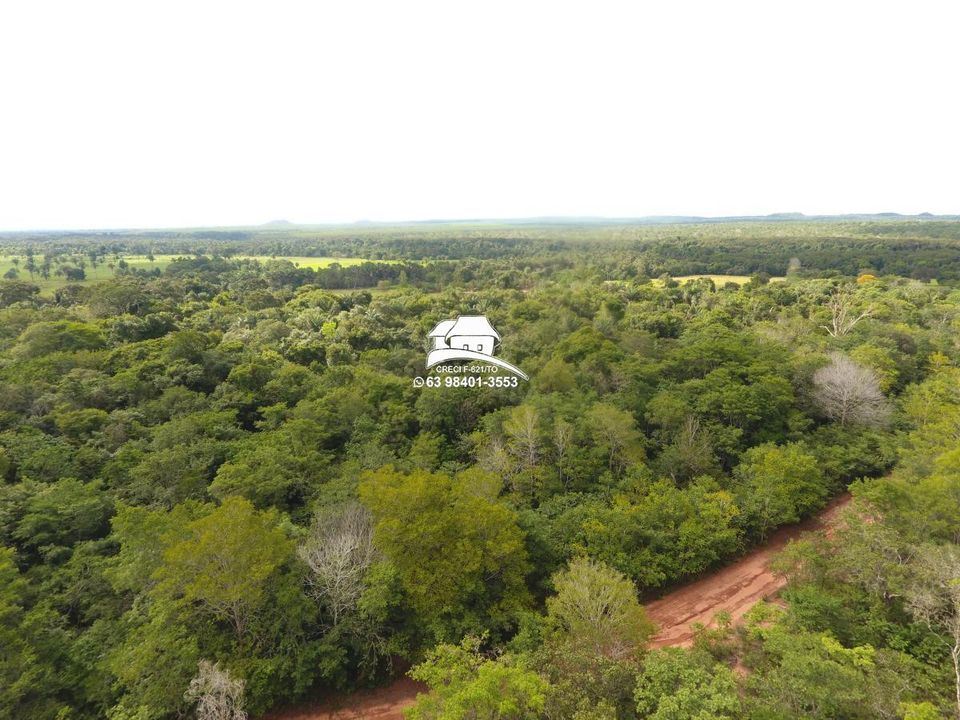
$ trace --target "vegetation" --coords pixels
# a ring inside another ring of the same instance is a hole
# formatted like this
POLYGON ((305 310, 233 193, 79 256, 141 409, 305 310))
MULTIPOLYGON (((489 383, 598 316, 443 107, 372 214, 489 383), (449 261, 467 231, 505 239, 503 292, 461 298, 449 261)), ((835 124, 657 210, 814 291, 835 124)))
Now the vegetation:
POLYGON ((3 237, 0 252, 22 258, 17 276, 0 281, 0 718, 143 720, 252 717, 310 696, 382 682, 406 664, 430 689, 410 711, 410 718, 946 718, 960 714, 959 558, 960 554, 960 224, 930 221, 664 226, 431 226, 3 237), (653 649, 644 602, 763 541, 776 527, 808 517, 849 486, 856 501, 834 534, 793 543, 781 559, 785 605, 759 605, 746 620, 701 631, 693 649, 653 649), (503 337, 501 355, 531 376, 517 387, 415 387, 433 324, 460 314, 485 314, 503 337), (68 277, 67 270, 150 253, 155 263, 116 262, 107 277, 68 277), (339 255, 368 260, 325 265, 304 260, 339 255), (750 275, 746 283, 674 276, 750 275))
MULTIPOLYGON (((32 245, 21 255, 0 255, 0 278, 7 280, 23 280, 36 285, 45 294, 74 282, 93 283, 114 278, 119 275, 137 275, 157 278, 171 263, 186 258, 178 254, 162 254, 130 255, 120 252, 115 244, 112 252, 94 246, 84 251, 81 246, 64 252, 46 251, 39 258, 32 245)), ((283 260, 299 268, 318 269, 334 266, 349 267, 365 262, 360 258, 296 257, 284 257, 283 260)), ((276 256, 236 256, 237 261, 263 263, 276 260, 276 256)))

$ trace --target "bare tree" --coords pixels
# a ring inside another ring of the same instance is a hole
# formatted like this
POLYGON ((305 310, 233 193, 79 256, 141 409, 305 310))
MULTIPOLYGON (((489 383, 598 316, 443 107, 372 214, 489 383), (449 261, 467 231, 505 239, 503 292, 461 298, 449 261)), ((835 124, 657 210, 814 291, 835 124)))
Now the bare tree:
POLYGON ((197 703, 197 720, 246 720, 247 714, 244 710, 244 680, 232 678, 227 670, 221 670, 218 663, 211 663, 207 660, 200 660, 198 675, 192 679, 184 697, 189 701, 197 703))
POLYGON ((573 427, 567 422, 558 417, 554 425, 553 442, 555 458, 560 482, 565 487, 563 472, 565 465, 568 451, 572 441, 573 433, 573 427))
POLYGON ((709 433, 702 425, 699 417, 692 414, 686 416, 682 424, 676 433, 671 444, 664 451, 661 459, 668 460, 664 464, 664 470, 674 482, 684 482, 699 475, 709 474, 717 468, 717 463, 709 433))
POLYGON ((876 426, 884 424, 888 419, 890 410, 887 401, 880 388, 879 379, 875 372, 858 364, 840 353, 831 353, 829 364, 817 370, 813 377, 813 398, 824 415, 843 424, 858 424, 876 426))
POLYGON ((529 469, 537 464, 539 457, 539 415, 535 409, 528 405, 520 405, 512 410, 510 416, 504 423, 504 431, 509 439, 509 450, 516 458, 522 469, 529 469))
POLYGON ((364 590, 364 576, 378 555, 373 544, 373 526, 372 517, 368 510, 358 503, 354 502, 317 515, 307 539, 298 549, 298 553, 311 571, 308 580, 312 595, 319 602, 323 602, 329 607, 334 626, 355 608, 364 590))
POLYGON ((909 590, 907 597, 907 607, 915 618, 929 627, 949 649, 954 671, 956 700, 956 717, 960 720, 960 548, 953 545, 940 546, 927 546, 918 554, 917 569, 917 581, 909 590))
POLYGON ((514 460, 500 437, 492 436, 478 444, 477 459, 477 464, 483 469, 508 480, 515 473, 514 460))
POLYGON ((831 313, 831 324, 821 326, 833 337, 841 337, 850 332, 859 322, 873 315, 873 307, 868 307, 858 312, 854 307, 855 301, 853 294, 849 292, 838 290, 832 294, 827 306, 831 313))

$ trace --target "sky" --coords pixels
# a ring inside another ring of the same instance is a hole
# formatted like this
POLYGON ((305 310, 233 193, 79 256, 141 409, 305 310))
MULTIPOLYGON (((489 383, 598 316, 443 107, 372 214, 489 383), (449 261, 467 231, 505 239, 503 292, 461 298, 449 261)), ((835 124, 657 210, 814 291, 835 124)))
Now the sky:
POLYGON ((252 225, 281 219, 297 223, 557 216, 737 215, 794 212, 825 214, 853 212, 960 213, 960 43, 960 5, 954 1, 652 2, 512 2, 217 1, 29 1, 0 4, 0 230, 252 225))

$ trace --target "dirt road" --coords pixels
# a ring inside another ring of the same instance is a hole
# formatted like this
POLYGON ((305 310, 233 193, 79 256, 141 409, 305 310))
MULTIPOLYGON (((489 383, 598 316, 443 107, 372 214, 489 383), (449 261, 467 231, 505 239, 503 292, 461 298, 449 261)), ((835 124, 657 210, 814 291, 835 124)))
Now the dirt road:
MULTIPOLYGON (((782 528, 773 534, 765 544, 730 564, 704 577, 669 592, 661 598, 646 605, 649 614, 659 629, 652 643, 654 647, 691 645, 693 634, 690 626, 695 623, 710 624, 715 613, 721 610, 730 612, 735 622, 757 602, 773 595, 783 587, 784 581, 769 570, 770 559, 790 541, 804 532, 828 526, 836 515, 851 500, 848 494, 835 499, 817 516, 799 524, 782 528)), ((264 720, 403 720, 402 710, 413 703, 418 692, 424 691, 424 686, 408 678, 402 678, 387 686, 268 715, 264 720)))
POLYGON ((264 716, 263 720, 403 720, 402 710, 414 703, 417 693, 426 691, 425 686, 407 677, 402 677, 387 686, 370 690, 366 690, 311 704, 307 704, 264 716))
POLYGON ((659 629, 652 642, 653 647, 676 646, 690 646, 693 635, 691 627, 694 623, 710 624, 715 613, 722 610, 730 612, 735 623, 758 601, 772 596, 784 586, 785 580, 774 575, 768 568, 773 556, 785 547, 788 541, 795 538, 805 531, 822 528, 827 525, 850 500, 849 494, 835 499, 818 515, 802 523, 782 528, 775 532, 766 543, 729 565, 725 566, 706 576, 669 592, 661 598, 646 605, 649 615, 659 629))

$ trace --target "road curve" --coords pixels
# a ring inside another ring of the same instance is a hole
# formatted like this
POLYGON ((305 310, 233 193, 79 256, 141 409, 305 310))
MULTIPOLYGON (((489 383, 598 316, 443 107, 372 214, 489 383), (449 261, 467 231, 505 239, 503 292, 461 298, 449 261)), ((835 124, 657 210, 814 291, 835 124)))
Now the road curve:
MULTIPOLYGON (((737 560, 701 578, 669 591, 662 597, 646 605, 649 615, 659 629, 651 643, 653 647, 690 646, 693 636, 692 624, 699 623, 709 625, 717 611, 727 610, 736 623, 757 602, 775 595, 784 585, 786 581, 770 572, 769 564, 773 556, 804 531, 820 529, 831 524, 840 510, 850 502, 850 496, 845 494, 836 498, 819 514, 801 523, 779 529, 764 544, 737 560)), ((403 709, 414 703, 418 692, 425 692, 425 686, 406 677, 402 677, 387 686, 296 707, 268 715, 262 720, 403 720, 403 709)))
POLYGON ((649 616, 659 629, 651 643, 652 647, 677 646, 690 646, 693 638, 692 624, 709 625, 717 611, 728 611, 735 624, 757 602, 775 595, 786 583, 785 579, 774 575, 768 567, 773 556, 785 547, 788 541, 797 537, 804 531, 820 529, 830 524, 840 510, 850 502, 850 496, 845 494, 836 498, 819 514, 801 523, 780 528, 764 544, 737 560, 699 579, 683 585, 646 605, 649 616))

